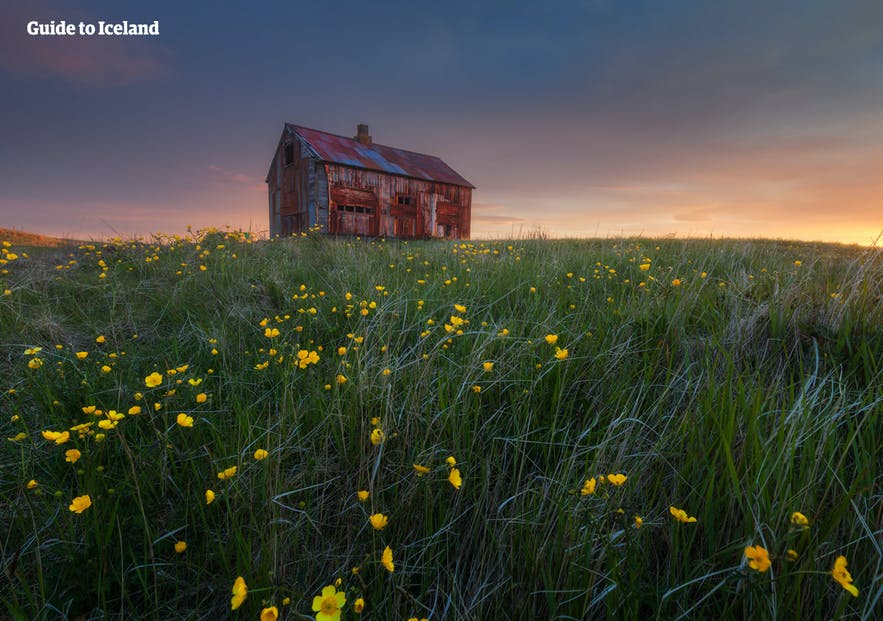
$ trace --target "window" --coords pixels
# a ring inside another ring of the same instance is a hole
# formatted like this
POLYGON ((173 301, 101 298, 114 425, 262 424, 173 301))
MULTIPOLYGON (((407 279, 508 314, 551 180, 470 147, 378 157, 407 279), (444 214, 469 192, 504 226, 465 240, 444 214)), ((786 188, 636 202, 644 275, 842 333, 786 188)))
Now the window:
POLYGON ((289 142, 284 145, 284 162, 286 166, 293 164, 294 160, 294 144, 289 142))
POLYGON ((396 204, 401 205, 413 205, 413 197, 409 195, 397 195, 396 200, 396 204))
POLYGON ((366 214, 373 214, 375 208, 364 206, 342 205, 337 206, 338 211, 344 211, 353 213, 366 214))

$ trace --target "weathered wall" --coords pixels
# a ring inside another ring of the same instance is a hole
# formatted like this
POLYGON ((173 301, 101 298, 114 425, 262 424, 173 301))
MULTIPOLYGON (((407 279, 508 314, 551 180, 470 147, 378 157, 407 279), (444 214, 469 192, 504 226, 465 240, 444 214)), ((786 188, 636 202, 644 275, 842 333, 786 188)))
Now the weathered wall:
POLYGON ((347 166, 319 162, 306 144, 301 139, 286 132, 280 141, 267 176, 271 236, 288 236, 318 225, 323 231, 335 234, 413 238, 433 237, 470 238, 471 188, 451 184, 421 180, 347 166), (293 161, 285 165, 285 147, 290 141, 293 146, 293 161), (407 197, 408 204, 400 204, 398 196, 407 197))

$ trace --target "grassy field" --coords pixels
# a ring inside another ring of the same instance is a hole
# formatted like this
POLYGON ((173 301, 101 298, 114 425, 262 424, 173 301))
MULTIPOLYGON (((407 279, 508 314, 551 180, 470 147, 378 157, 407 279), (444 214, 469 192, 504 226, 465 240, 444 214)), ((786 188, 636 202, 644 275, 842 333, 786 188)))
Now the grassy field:
POLYGON ((4 245, 0 262, 0 554, 0 616, 13 619, 458 619, 875 619, 883 608, 883 257, 879 250, 805 243, 704 240, 421 242, 334 240, 312 235, 286 240, 252 242, 239 233, 203 232, 190 237, 45 248, 4 245))

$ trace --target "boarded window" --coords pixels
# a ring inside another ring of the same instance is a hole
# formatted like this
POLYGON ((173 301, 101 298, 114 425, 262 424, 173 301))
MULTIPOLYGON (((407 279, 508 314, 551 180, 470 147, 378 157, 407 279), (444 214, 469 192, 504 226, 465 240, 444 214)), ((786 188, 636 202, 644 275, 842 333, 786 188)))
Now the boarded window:
POLYGON ((412 196, 400 194, 396 196, 396 205, 407 205, 409 206, 414 204, 412 196))
POLYGON ((286 143, 284 146, 284 164, 287 166, 293 164, 294 160, 294 147, 293 143, 286 143))

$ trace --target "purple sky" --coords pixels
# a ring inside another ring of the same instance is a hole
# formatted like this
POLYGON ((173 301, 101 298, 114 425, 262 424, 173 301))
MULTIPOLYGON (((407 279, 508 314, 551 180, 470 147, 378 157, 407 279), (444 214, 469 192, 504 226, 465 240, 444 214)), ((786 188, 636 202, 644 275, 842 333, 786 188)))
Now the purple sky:
POLYGON ((266 232, 268 221, 264 177, 284 120, 349 136, 360 122, 368 123, 376 142, 440 156, 475 185, 473 237, 511 236, 540 229, 554 236, 666 235, 780 237, 871 243, 883 229, 883 2, 689 2, 558 0, 531 2, 140 3, 11 1, 0 17, 0 226, 48 234, 92 237, 184 231, 185 226, 235 226, 266 232), (30 37, 27 22, 50 20, 160 22, 159 37, 30 37))

